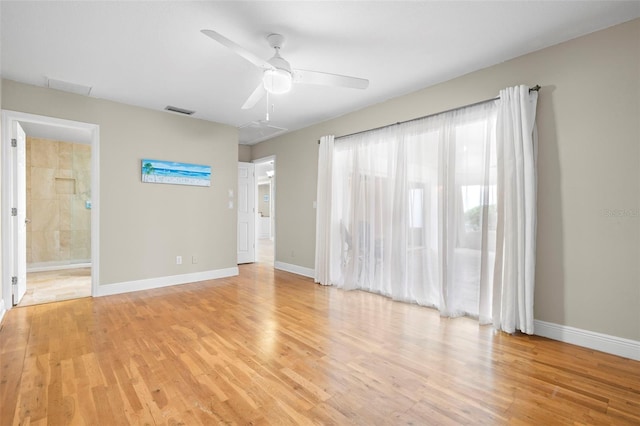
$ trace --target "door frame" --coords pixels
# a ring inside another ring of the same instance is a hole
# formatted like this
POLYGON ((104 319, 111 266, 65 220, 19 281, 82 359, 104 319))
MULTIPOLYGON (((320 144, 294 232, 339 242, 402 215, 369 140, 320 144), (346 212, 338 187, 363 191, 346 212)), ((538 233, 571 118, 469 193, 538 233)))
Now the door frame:
POLYGON ((12 121, 10 130, 11 138, 11 147, 7 150, 8 166, 5 170, 13 180, 11 195, 11 204, 6 205, 10 207, 11 213, 9 234, 4 239, 10 241, 13 249, 8 253, 10 257, 11 273, 11 305, 17 305, 25 294, 27 289, 26 255, 27 225, 27 214, 28 207, 26 197, 26 133, 20 122, 12 121), (14 216, 13 207, 17 210, 14 216), (12 145, 16 139, 16 147, 12 145))
POLYGON ((9 237, 11 233, 11 210, 9 205, 14 184, 10 171, 12 170, 11 163, 12 159, 10 143, 12 136, 13 122, 28 123, 40 125, 85 131, 89 133, 91 144, 91 260, 91 295, 96 296, 99 283, 99 269, 100 191, 99 125, 8 110, 2 110, 2 173, 1 192, 2 210, 1 215, 2 237, 2 293, 4 306, 0 306, 0 311, 12 309, 12 297, 11 278, 13 271, 12 259, 14 242, 9 237))

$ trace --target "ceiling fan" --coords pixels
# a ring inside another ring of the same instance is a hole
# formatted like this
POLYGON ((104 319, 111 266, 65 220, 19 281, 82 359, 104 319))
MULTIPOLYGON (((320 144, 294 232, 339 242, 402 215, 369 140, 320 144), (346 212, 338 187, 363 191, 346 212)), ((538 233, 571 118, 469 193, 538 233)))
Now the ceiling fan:
POLYGON ((251 109, 266 93, 277 94, 285 93, 291 90, 293 83, 324 85, 360 89, 368 88, 369 81, 365 79, 335 74, 307 70, 293 69, 288 62, 279 54, 284 42, 284 36, 277 34, 271 34, 266 37, 269 44, 275 51, 274 56, 265 61, 224 36, 213 30, 203 29, 202 33, 223 45, 263 70, 263 79, 243 105, 241 109, 251 109))

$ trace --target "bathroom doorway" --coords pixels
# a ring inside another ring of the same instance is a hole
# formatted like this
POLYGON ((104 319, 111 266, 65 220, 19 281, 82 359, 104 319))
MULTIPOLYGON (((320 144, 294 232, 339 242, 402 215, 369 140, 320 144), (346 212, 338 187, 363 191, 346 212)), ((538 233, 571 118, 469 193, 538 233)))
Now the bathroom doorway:
POLYGON ((15 306, 22 306, 90 296, 96 293, 98 272, 99 218, 97 207, 99 199, 99 126, 92 124, 5 110, 2 112, 4 140, 13 139, 12 129, 22 128, 26 137, 20 139, 15 155, 10 147, 16 144, 3 144, 3 170, 2 193, 3 205, 12 205, 12 211, 27 212, 16 215, 2 212, 3 238, 3 263, 9 267, 3 269, 3 289, 5 310, 15 306), (21 185, 15 174, 24 172, 26 184, 21 185), (14 194, 25 194, 23 198, 14 194), (27 232, 16 232, 22 228, 27 232))
POLYGON ((27 215, 26 235, 27 289, 18 306, 25 306, 82 297, 91 296, 91 144, 71 142, 49 138, 26 135, 26 193, 27 215))

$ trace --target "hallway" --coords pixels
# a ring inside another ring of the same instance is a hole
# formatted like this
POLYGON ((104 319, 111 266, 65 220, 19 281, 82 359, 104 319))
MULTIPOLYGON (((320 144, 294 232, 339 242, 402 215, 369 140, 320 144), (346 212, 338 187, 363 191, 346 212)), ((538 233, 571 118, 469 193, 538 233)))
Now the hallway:
POLYGON ((273 265, 274 261, 274 241, 270 239, 257 239, 256 255, 256 259, 258 263, 269 263, 273 265))

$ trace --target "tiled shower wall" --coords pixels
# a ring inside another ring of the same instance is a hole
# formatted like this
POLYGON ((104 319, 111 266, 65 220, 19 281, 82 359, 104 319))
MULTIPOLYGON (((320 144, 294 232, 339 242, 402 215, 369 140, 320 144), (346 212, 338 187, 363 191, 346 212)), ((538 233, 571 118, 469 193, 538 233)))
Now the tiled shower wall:
POLYGON ((38 138, 27 137, 26 152, 27 215, 31 222, 27 226, 27 266, 32 267, 91 262, 90 242, 91 216, 90 211, 91 189, 91 145, 55 141, 38 138))

